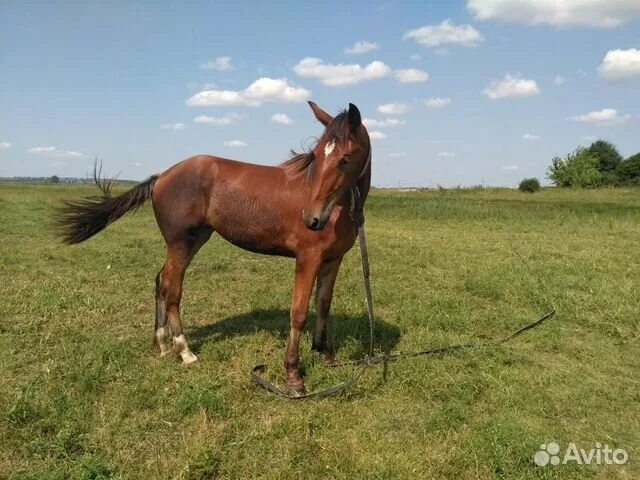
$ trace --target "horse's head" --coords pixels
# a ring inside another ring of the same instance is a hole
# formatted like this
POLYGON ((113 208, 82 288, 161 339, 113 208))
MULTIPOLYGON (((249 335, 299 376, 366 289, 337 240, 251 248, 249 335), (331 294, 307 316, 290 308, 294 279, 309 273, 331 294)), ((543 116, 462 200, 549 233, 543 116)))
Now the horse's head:
POLYGON ((306 226, 312 230, 322 230, 326 224, 333 208, 346 192, 353 188, 364 173, 370 160, 370 140, 366 129, 362 124, 360 112, 356 106, 350 103, 347 110, 334 117, 325 112, 313 102, 308 102, 318 120, 326 127, 313 152, 314 159, 313 172, 311 179, 311 194, 303 211, 303 219, 306 226))

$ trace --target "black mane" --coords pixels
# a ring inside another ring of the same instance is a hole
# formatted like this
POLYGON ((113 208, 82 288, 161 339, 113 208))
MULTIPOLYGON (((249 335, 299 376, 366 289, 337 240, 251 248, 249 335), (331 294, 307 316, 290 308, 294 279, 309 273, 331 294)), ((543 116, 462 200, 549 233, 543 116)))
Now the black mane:
MULTIPOLYGON (((315 164, 315 159, 314 150, 317 144, 316 142, 307 152, 298 153, 291 149, 291 158, 280 164, 281 167, 295 175, 304 175, 311 179, 313 172, 313 167, 315 164)), ((326 142, 335 141, 341 146, 345 145, 348 141, 350 129, 349 127, 347 111, 344 110, 335 116, 331 122, 326 128, 318 142, 326 142)))

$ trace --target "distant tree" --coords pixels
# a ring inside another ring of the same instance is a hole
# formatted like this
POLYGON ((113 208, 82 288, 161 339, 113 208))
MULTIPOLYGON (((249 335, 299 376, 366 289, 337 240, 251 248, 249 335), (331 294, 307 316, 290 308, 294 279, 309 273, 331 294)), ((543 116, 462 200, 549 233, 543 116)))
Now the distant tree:
POLYGON ((571 182, 569 168, 567 164, 567 160, 557 156, 552 159, 551 165, 547 168, 547 178, 553 182, 555 186, 562 187, 571 187, 571 182))
POLYGON ((60 180, 58 176, 56 175, 54 175, 50 177, 49 182, 52 183, 56 184, 60 183, 60 180))
POLYGON ((623 158, 612 143, 604 140, 598 140, 593 142, 587 150, 589 154, 597 158, 598 162, 597 169, 602 174, 601 181, 603 185, 613 185, 618 183, 617 169, 623 160, 623 158))
POLYGON ((585 148, 578 148, 573 152, 562 158, 556 156, 552 159, 552 163, 548 168, 547 177, 556 185, 562 187, 570 187, 579 188, 594 187, 600 185, 602 180, 602 175, 597 168, 598 164, 598 159, 594 156, 585 148))
POLYGON ((640 152, 634 155, 621 162, 616 171, 616 173, 620 183, 629 185, 632 184, 640 185, 640 152))
POLYGON ((540 181, 536 178, 524 178, 520 183, 518 187, 520 191, 525 192, 533 193, 539 191, 541 187, 540 186, 540 181))

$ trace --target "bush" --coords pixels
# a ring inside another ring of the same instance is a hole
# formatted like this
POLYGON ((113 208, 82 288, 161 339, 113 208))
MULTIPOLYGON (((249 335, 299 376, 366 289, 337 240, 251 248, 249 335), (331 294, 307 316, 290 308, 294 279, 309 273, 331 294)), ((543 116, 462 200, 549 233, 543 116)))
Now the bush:
POLYGON ((640 152, 634 155, 621 162, 616 171, 619 182, 626 185, 636 185, 640 184, 640 152))
POLYGON ((595 187, 602 184, 602 175, 598 168, 599 161, 597 157, 592 154, 586 149, 582 148, 578 148, 573 152, 562 158, 556 156, 552 159, 552 163, 548 168, 547 176, 556 186, 563 187, 571 187, 578 188, 595 187))
POLYGON ((540 190, 540 181, 536 178, 524 178, 520 183, 518 187, 520 191, 525 192, 534 193, 540 190))

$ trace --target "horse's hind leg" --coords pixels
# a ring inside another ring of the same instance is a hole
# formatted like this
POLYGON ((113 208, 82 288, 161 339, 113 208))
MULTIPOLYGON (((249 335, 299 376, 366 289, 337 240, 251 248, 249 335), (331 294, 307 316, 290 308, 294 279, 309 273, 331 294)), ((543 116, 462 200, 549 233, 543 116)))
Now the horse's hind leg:
POLYGON ((208 227, 202 227, 184 236, 185 238, 168 243, 167 260, 158 277, 156 299, 156 338, 161 348, 161 355, 169 352, 167 339, 168 333, 166 323, 168 319, 173 337, 173 347, 171 351, 180 357, 185 365, 195 362, 197 358, 190 350, 182 328, 179 311, 185 272, 191 261, 199 249, 210 237, 213 230, 208 227))
POLYGON ((155 300, 156 300, 155 323, 154 342, 159 348, 160 352, 160 356, 164 356, 169 353, 170 349, 169 336, 170 330, 166 325, 167 316, 166 309, 166 301, 161 293, 162 275, 164 268, 164 266, 158 273, 156 277, 155 300))
POLYGON ((336 278, 342 261, 342 256, 341 258, 328 262, 323 263, 318 273, 316 283, 316 319, 315 328, 312 346, 314 350, 324 354, 326 363, 331 363, 335 361, 334 355, 327 344, 326 327, 331 306, 336 278))

